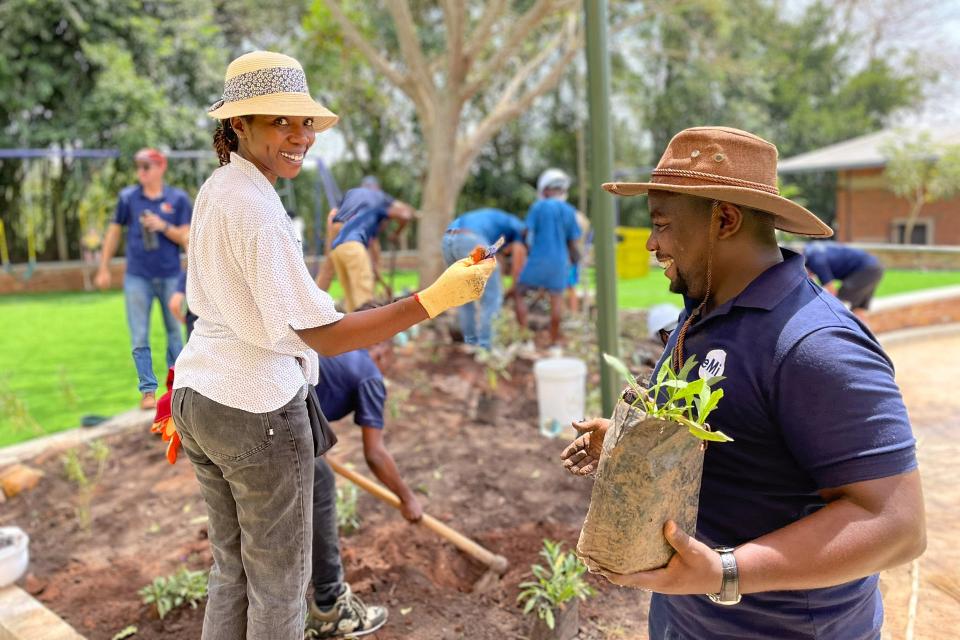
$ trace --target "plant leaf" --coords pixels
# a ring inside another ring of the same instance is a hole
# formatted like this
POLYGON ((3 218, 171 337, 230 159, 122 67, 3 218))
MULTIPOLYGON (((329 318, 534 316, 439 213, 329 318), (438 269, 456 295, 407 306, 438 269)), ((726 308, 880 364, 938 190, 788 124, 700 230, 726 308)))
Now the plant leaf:
POLYGON ((709 431, 682 416, 676 416, 676 421, 687 426, 691 434, 703 440, 718 442, 730 442, 734 440, 722 432, 718 431, 709 431))
POLYGON ((617 358, 608 354, 604 353, 603 358, 608 365, 623 377, 634 392, 638 395, 642 393, 636 382, 635 378, 624 363, 617 358))

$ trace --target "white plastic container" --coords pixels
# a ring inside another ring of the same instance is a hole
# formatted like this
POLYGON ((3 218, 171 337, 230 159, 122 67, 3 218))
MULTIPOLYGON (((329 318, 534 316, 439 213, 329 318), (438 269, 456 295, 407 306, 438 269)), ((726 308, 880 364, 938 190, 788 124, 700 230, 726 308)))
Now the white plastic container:
POLYGON ((553 438, 565 433, 572 434, 571 422, 583 420, 585 408, 585 388, 587 369, 586 365, 582 360, 566 357, 541 359, 534 364, 539 410, 539 432, 546 437, 553 438))
POLYGON ((8 586, 18 580, 26 570, 29 559, 29 538, 27 534, 17 527, 0 527, 0 588, 8 586))

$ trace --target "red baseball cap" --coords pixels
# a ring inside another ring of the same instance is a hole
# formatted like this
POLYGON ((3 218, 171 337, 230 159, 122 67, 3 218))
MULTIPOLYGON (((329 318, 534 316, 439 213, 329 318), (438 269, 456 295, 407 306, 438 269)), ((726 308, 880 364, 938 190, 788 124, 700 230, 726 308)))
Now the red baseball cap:
POLYGON ((143 148, 136 152, 134 156, 134 161, 146 161, 161 167, 164 168, 167 166, 167 158, 162 152, 154 148, 143 148))

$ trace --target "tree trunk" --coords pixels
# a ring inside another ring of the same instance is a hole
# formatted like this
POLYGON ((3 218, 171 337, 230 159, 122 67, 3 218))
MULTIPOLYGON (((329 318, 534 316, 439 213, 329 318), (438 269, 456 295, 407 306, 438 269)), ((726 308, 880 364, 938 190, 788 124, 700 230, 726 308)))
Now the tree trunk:
POLYGON ((908 245, 912 244, 912 234, 919 214, 925 202, 924 192, 920 191, 913 203, 906 222, 904 231, 903 244, 908 245))
POLYGON ((425 135, 427 142, 427 169, 420 207, 421 216, 418 224, 417 247, 419 266, 420 287, 425 287, 434 281, 446 267, 441 252, 441 243, 446 228, 455 213, 456 200, 464 179, 459 176, 456 165, 457 129, 459 113, 451 107, 439 111, 440 116, 425 135))

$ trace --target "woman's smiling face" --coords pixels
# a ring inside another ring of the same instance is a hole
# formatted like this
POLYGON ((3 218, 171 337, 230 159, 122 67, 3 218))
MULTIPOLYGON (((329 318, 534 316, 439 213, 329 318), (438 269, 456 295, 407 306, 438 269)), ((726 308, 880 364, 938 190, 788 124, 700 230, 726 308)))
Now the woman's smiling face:
POLYGON ((314 144, 316 133, 313 128, 314 117, 308 116, 254 115, 250 119, 235 117, 231 119, 231 124, 239 138, 238 154, 254 164, 273 184, 279 178, 294 178, 300 173, 307 150, 314 144))

